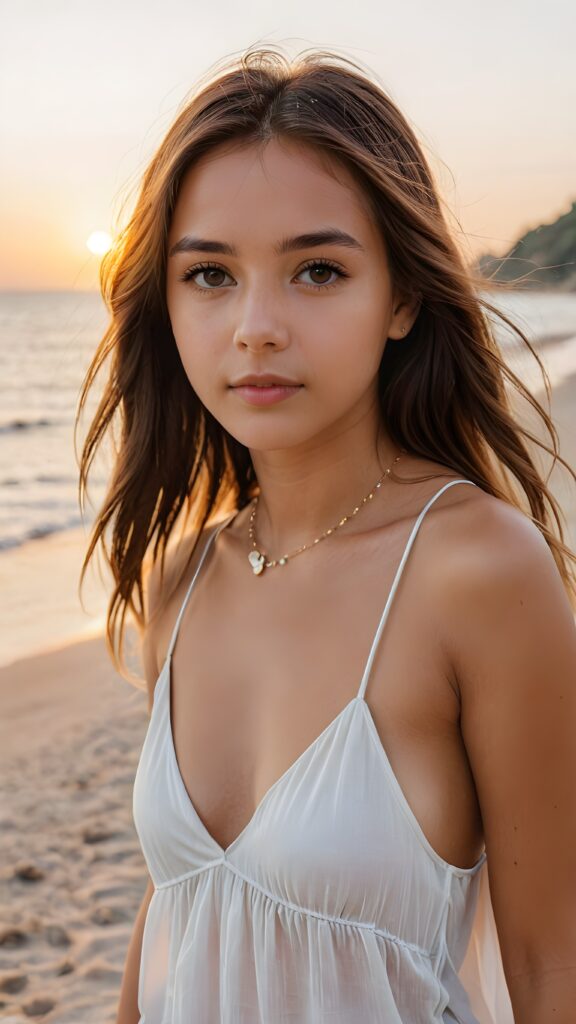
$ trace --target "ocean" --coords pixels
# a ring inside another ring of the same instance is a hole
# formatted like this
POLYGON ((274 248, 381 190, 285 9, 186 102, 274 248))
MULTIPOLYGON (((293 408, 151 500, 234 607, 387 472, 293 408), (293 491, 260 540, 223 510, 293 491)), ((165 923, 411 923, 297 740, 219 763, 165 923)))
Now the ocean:
MULTIPOLYGON (((94 292, 5 292, 0 294, 0 541, 0 549, 16 546, 33 539, 80 525, 81 519, 77 496, 78 470, 73 444, 73 425, 82 378, 106 325, 107 315, 101 296, 94 292)), ((507 296, 506 304, 535 342, 550 339, 564 340, 571 335, 576 336, 576 294, 524 293, 507 296)), ((96 475, 90 496, 96 499, 103 493, 105 474, 96 475)), ((576 357, 571 363, 564 343, 562 363, 567 373, 576 370, 576 357)), ((503 330, 500 339, 504 349, 509 341, 503 330)), ((89 511, 85 521, 90 522, 93 514, 89 511)), ((84 431, 89 426, 85 416, 84 431)))
MULTIPOLYGON (((87 534, 106 485, 107 466, 97 463, 88 494, 92 501, 82 522, 78 500, 78 467, 74 450, 73 427, 82 379, 107 324, 107 312, 98 292, 0 292, 0 594, 5 628, 0 643, 0 663, 102 626, 107 588, 91 589, 93 600, 89 614, 79 609, 76 585, 87 534)), ((500 308, 511 313, 540 353, 554 386, 576 371, 576 294, 518 292, 499 299, 500 308)), ((496 324, 496 333, 508 362, 532 389, 541 390, 542 380, 535 361, 496 324)), ((98 396, 93 398, 78 435, 79 449, 98 396)))
POLYGON ((91 292, 0 292, 0 512, 0 550, 81 524, 81 517, 77 499, 78 469, 73 446, 73 425, 81 381, 106 323, 106 312, 100 294, 91 292))

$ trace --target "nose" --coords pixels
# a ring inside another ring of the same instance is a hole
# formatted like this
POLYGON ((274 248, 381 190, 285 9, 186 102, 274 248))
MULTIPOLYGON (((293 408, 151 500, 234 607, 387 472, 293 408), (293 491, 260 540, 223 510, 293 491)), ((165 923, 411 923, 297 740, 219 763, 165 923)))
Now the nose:
POLYGON ((278 316, 278 302, 263 301, 261 295, 258 299, 254 296, 244 303, 233 337, 234 345, 239 349, 258 352, 263 349, 284 349, 289 343, 288 329, 278 316))

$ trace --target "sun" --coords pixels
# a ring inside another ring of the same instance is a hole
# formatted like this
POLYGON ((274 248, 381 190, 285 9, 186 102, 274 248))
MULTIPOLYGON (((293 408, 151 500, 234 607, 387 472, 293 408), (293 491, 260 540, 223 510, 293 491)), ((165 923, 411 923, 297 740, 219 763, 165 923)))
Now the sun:
POLYGON ((96 255, 104 255, 111 248, 113 243, 110 235, 104 231, 95 231, 87 238, 86 245, 89 250, 96 255))

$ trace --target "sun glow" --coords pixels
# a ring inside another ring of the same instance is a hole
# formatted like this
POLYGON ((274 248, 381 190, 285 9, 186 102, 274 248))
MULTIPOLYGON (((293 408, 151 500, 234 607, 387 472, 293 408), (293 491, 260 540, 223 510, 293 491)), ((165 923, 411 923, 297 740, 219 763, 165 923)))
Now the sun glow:
POLYGON ((107 232, 101 231, 94 231, 89 237, 86 242, 87 247, 94 255, 104 255, 112 246, 112 238, 107 232))

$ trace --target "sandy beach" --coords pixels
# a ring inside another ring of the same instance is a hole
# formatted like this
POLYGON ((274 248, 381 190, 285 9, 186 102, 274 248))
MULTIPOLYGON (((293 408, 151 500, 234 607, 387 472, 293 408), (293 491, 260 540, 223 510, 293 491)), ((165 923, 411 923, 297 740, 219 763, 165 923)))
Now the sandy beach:
MULTIPOLYGON (((17 1024, 35 1018, 50 1024, 102 1024, 114 1021, 126 949, 147 878, 132 819, 132 784, 148 719, 145 695, 114 673, 101 634, 14 661, 0 668, 0 1020, 17 1024)), ((553 389, 552 414, 561 438, 561 455, 576 467, 576 368, 553 389)), ((561 502, 568 524, 568 543, 576 545, 576 485, 556 474, 550 482, 561 502)), ((75 545, 68 536, 68 558, 74 567, 81 554, 82 534, 77 530, 75 545)), ((53 547, 57 555, 59 541, 52 538, 53 547)))
POLYGON ((146 884, 145 868, 131 819, 131 788, 147 720, 146 697, 116 675, 111 665, 101 636, 19 661, 0 671, 0 706, 1 795, 0 812, 0 1019, 16 1023, 34 1018, 61 1024, 88 1024, 114 1020, 124 958, 135 914, 146 884))

